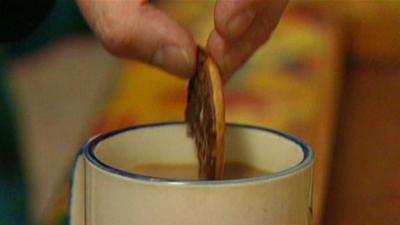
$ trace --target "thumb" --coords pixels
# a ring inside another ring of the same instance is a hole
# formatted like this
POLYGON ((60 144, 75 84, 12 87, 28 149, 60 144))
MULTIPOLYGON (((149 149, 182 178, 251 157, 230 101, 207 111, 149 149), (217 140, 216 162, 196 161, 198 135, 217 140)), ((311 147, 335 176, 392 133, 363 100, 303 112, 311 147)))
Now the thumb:
POLYGON ((193 39, 188 31, 187 31, 174 20, 162 11, 156 8, 146 0, 126 1, 83 0, 78 0, 78 3, 84 16, 107 50, 117 56, 134 59, 149 63, 157 66, 171 73, 188 78, 194 72, 196 46, 193 39))

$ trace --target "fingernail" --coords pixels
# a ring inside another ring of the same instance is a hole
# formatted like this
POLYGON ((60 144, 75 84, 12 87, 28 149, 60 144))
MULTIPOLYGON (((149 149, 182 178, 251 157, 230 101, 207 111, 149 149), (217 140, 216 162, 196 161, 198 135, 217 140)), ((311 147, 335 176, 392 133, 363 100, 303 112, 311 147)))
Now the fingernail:
POLYGON ((152 64, 157 66, 162 67, 164 62, 164 56, 165 54, 163 49, 161 48, 156 51, 152 57, 151 62, 152 64))
POLYGON ((227 24, 228 34, 232 39, 237 38, 243 35, 244 32, 249 28, 252 23, 255 16, 255 11, 252 9, 248 9, 242 12, 241 12, 232 18, 227 24))
POLYGON ((160 67, 168 71, 177 75, 184 76, 189 76, 192 72, 193 67, 194 69, 194 62, 189 55, 189 51, 184 48, 179 47, 175 46, 165 46, 167 47, 162 47, 157 50, 153 56, 151 62, 155 65, 160 67))
MULTIPOLYGON (((181 53, 186 63, 190 69, 193 69, 195 64, 194 60, 192 60, 192 59, 189 55, 188 51, 186 49, 182 48, 181 49, 181 53)), ((190 72, 192 72, 191 70, 190 72)))

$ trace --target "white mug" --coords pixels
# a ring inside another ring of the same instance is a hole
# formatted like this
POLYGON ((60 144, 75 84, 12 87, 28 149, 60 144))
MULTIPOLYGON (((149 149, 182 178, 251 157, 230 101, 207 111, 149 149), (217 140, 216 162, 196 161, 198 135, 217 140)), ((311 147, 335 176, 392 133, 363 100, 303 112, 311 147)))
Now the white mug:
POLYGON ((294 137, 272 130, 252 126, 227 124, 225 152, 226 161, 241 162, 273 173, 269 175, 241 179, 210 181, 200 180, 175 180, 146 176, 126 171, 134 165, 154 163, 175 163, 180 164, 197 163, 195 148, 192 139, 188 137, 185 123, 175 122, 134 127, 98 136, 90 140, 82 149, 76 160, 72 178, 70 208, 70 225, 77 225, 310 225, 312 217, 312 170, 314 155, 309 147, 294 137))

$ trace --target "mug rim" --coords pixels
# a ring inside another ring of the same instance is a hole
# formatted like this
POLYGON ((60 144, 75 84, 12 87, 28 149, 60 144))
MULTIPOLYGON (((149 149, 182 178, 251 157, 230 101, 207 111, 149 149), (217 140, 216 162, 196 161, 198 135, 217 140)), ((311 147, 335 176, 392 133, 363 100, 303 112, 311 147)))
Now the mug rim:
POLYGON ((298 138, 291 135, 280 132, 273 129, 251 125, 235 123, 227 123, 227 127, 235 127, 256 130, 271 133, 281 137, 295 144, 300 147, 303 153, 303 158, 301 162, 287 169, 267 175, 245 178, 221 180, 184 180, 165 178, 143 175, 118 169, 107 164, 98 159, 95 154, 95 150, 98 144, 114 136, 127 132, 140 129, 163 127, 164 126, 179 125, 181 126, 187 123, 180 121, 157 123, 133 126, 122 129, 120 129, 95 136, 88 141, 82 148, 80 154, 84 154, 91 163, 99 169, 109 173, 127 178, 144 182, 161 184, 178 185, 227 185, 240 184, 269 181, 277 179, 300 172, 312 165, 315 156, 313 150, 306 144, 298 138))

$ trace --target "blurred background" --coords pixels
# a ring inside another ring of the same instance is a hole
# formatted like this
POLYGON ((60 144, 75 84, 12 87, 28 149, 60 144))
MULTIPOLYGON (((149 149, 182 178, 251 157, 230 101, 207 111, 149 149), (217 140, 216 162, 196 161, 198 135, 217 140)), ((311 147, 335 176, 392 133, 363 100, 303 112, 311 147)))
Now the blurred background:
MULTIPOLYGON (((235 76, 226 87, 227 121, 273 128, 300 137, 314 149, 317 156, 314 175, 314 225, 341 225, 357 224, 368 225, 400 225, 400 8, 400 1, 374 0, 322 1, 292 1, 271 39, 235 76)), ((115 58, 109 55, 91 34, 73 1, 58 0, 47 18, 30 36, 16 43, 0 44, 0 224, 62 224, 66 222, 68 197, 68 177, 74 157, 84 141, 95 134, 133 125, 183 119, 186 94, 186 82, 175 78, 147 65, 115 58)), ((161 6, 192 31, 197 42, 203 45, 213 26, 213 0, 198 1, 164 1, 161 6)))

